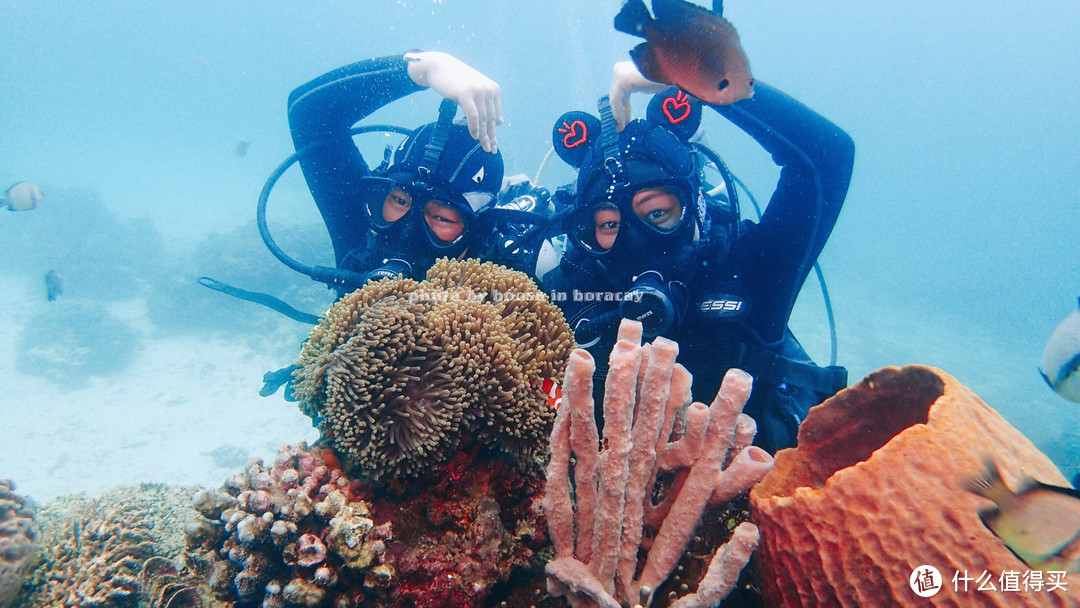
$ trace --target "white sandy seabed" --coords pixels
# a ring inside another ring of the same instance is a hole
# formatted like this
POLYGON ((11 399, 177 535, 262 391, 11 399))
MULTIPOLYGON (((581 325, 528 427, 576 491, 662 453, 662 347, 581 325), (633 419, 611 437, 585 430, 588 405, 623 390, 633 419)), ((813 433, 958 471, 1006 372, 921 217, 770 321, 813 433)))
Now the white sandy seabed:
MULTIPOLYGON (((63 494, 83 492, 93 496, 117 485, 144 482, 217 487, 230 475, 240 471, 249 457, 260 457, 271 462, 280 444, 315 440, 318 434, 294 403, 286 402, 280 393, 265 398, 258 395, 264 373, 290 362, 235 343, 194 337, 155 337, 145 339, 133 362, 121 373, 91 378, 79 388, 64 388, 47 378, 21 374, 16 368, 16 345, 20 329, 42 306, 54 304, 28 293, 30 286, 14 280, 0 280, 0 477, 14 480, 18 491, 42 502, 63 494)), ((136 301, 110 306, 110 312, 131 323, 143 336, 155 333, 136 301)))

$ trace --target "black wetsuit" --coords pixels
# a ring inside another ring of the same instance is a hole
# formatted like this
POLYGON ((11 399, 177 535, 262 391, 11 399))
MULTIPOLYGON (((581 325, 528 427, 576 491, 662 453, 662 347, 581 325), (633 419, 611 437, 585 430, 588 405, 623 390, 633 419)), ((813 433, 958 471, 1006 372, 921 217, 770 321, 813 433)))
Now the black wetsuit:
POLYGON ((410 78, 407 72, 407 63, 402 54, 362 61, 336 69, 295 89, 288 98, 288 118, 294 146, 298 150, 315 144, 311 152, 302 156, 300 163, 309 188, 322 215, 332 241, 338 268, 361 272, 370 270, 376 263, 368 258, 367 240, 371 233, 364 209, 360 203, 356 185, 359 179, 370 174, 369 166, 358 150, 349 133, 353 125, 386 104, 423 89, 410 78))
MULTIPOLYGON (((752 99, 713 108, 756 140, 782 169, 778 184, 759 223, 743 221, 726 254, 702 250, 688 260, 685 274, 677 278, 688 284, 690 295, 686 316, 678 327, 662 335, 680 343, 679 361, 693 374, 694 400, 711 403, 728 368, 738 367, 755 375, 754 391, 745 409, 759 424, 757 443, 771 451, 795 444, 796 430, 810 407, 836 391, 847 381, 843 368, 819 368, 813 364, 786 327, 798 294, 835 225, 848 188, 853 167, 854 144, 843 130, 793 99, 759 81, 752 99), (749 310, 737 321, 719 320, 701 310, 731 294, 744 301, 749 310)), ((588 347, 598 362, 597 379, 601 383, 616 332, 617 303, 574 302, 573 291, 625 290, 602 265, 578 248, 569 248, 558 267, 544 277, 544 289, 571 295, 559 303, 582 343, 599 335, 588 347), (588 323, 602 318, 599 331, 588 323)), ((718 238, 711 243, 719 249, 718 238)))

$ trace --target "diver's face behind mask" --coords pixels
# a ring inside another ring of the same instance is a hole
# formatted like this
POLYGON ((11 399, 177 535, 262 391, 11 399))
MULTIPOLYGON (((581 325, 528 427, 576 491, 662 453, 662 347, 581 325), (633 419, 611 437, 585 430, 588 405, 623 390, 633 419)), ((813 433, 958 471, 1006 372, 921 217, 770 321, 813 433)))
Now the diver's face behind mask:
MULTIPOLYGON (((430 238, 439 243, 452 243, 464 233, 465 223, 460 213, 449 206, 432 198, 422 205, 423 218, 427 226, 430 238)), ((389 225, 398 221, 408 214, 414 206, 414 199, 406 190, 400 187, 395 187, 386 196, 381 207, 381 219, 389 225)), ((373 213, 376 217, 380 214, 373 213)))
POLYGON ((595 256, 628 259, 668 254, 693 240, 693 222, 686 217, 691 193, 682 180, 665 180, 633 187, 614 187, 611 192, 585 204, 570 219, 570 232, 574 241, 595 256))
POLYGON ((581 207, 580 211, 571 217, 570 228, 573 240, 604 264, 606 269, 626 285, 620 304, 620 316, 642 322, 644 336, 651 338, 665 333, 679 325, 685 313, 690 294, 686 284, 669 278, 680 276, 685 270, 686 255, 693 244, 697 225, 691 201, 692 191, 685 179, 669 178, 631 185, 617 183, 581 207))
POLYGON ((360 181, 359 195, 372 229, 376 235, 377 254, 385 260, 386 272, 379 273, 380 268, 375 269, 373 277, 381 277, 390 272, 411 276, 416 273, 423 273, 439 257, 457 257, 463 255, 471 244, 471 229, 476 222, 477 215, 472 208, 484 208, 493 196, 481 192, 464 195, 454 193, 448 188, 434 187, 399 176, 389 177, 365 177, 360 181), (469 197, 478 198, 482 197, 487 200, 470 200, 469 197))

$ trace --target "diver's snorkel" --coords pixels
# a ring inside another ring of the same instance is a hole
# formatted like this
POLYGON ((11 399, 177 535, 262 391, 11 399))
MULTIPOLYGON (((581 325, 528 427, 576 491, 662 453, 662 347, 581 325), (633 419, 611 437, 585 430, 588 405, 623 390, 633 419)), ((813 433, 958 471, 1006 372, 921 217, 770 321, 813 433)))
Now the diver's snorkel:
POLYGON ((613 203, 615 190, 618 184, 628 185, 628 179, 623 161, 618 148, 619 135, 611 107, 609 97, 605 95, 598 100, 598 109, 600 116, 601 128, 600 147, 604 155, 603 164, 604 169, 610 178, 610 183, 607 190, 608 200, 613 203))

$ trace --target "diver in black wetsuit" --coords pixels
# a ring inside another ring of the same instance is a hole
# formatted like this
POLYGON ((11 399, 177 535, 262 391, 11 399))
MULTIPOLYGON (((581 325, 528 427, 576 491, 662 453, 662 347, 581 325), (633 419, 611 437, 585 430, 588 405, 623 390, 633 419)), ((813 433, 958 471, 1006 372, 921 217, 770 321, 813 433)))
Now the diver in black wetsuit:
POLYGON ((479 216, 494 204, 502 182, 504 164, 496 146, 495 125, 502 121, 498 85, 456 58, 439 52, 410 52, 400 55, 362 61, 332 71, 292 91, 288 101, 288 119, 296 150, 311 149, 300 157, 300 165, 332 239, 337 268, 358 273, 364 279, 336 286, 340 296, 368 279, 402 275, 420 280, 437 258, 475 256, 484 237, 479 216), (382 106, 427 87, 463 107, 469 126, 451 123, 456 106, 444 102, 439 121, 418 128, 373 170, 363 158, 348 132, 353 125, 382 106))
MULTIPOLYGON (((689 142, 699 126, 702 106, 682 92, 646 81, 629 61, 616 67, 609 115, 601 102, 602 121, 581 112, 568 113, 557 123, 553 136, 560 156, 579 169, 574 191, 563 195, 569 244, 558 266, 541 276, 545 289, 563 309, 581 345, 593 353, 598 363, 595 383, 599 394, 620 317, 641 319, 647 337, 662 335, 680 343, 679 361, 693 374, 694 399, 710 403, 727 369, 735 366, 754 375, 754 389, 744 411, 758 422, 757 444, 772 452, 795 444, 798 427, 809 408, 846 385, 846 369, 815 366, 786 326, 796 298, 837 219, 853 172, 854 142, 840 128, 793 99, 758 81, 754 98, 713 109, 758 141, 782 169, 777 187, 759 222, 739 219, 730 180, 724 195, 703 180, 710 158, 689 142), (653 99, 645 120, 628 121, 630 91, 664 91, 653 99)), ((716 157, 711 166, 723 165, 716 157)))
MULTIPOLYGON (((336 269, 313 276, 335 289, 339 297, 362 286, 366 281, 401 275, 421 280, 437 258, 478 256, 496 240, 491 224, 480 217, 496 204, 503 177, 503 160, 497 149, 495 126, 501 122, 500 89, 496 83, 461 61, 445 53, 411 51, 402 55, 366 60, 336 69, 292 91, 288 101, 289 125, 305 178, 324 220, 334 248, 336 269), (429 86, 446 99, 439 110, 439 120, 416 129, 392 152, 388 149, 382 163, 372 170, 356 147, 349 129, 382 106, 429 86), (467 126, 452 123, 457 103, 464 110, 467 126)), ((261 395, 268 396, 292 379, 293 365, 265 374, 261 395)), ((288 306, 279 302, 270 305, 279 311, 288 306)), ((245 299, 269 299, 256 294, 245 299)))

